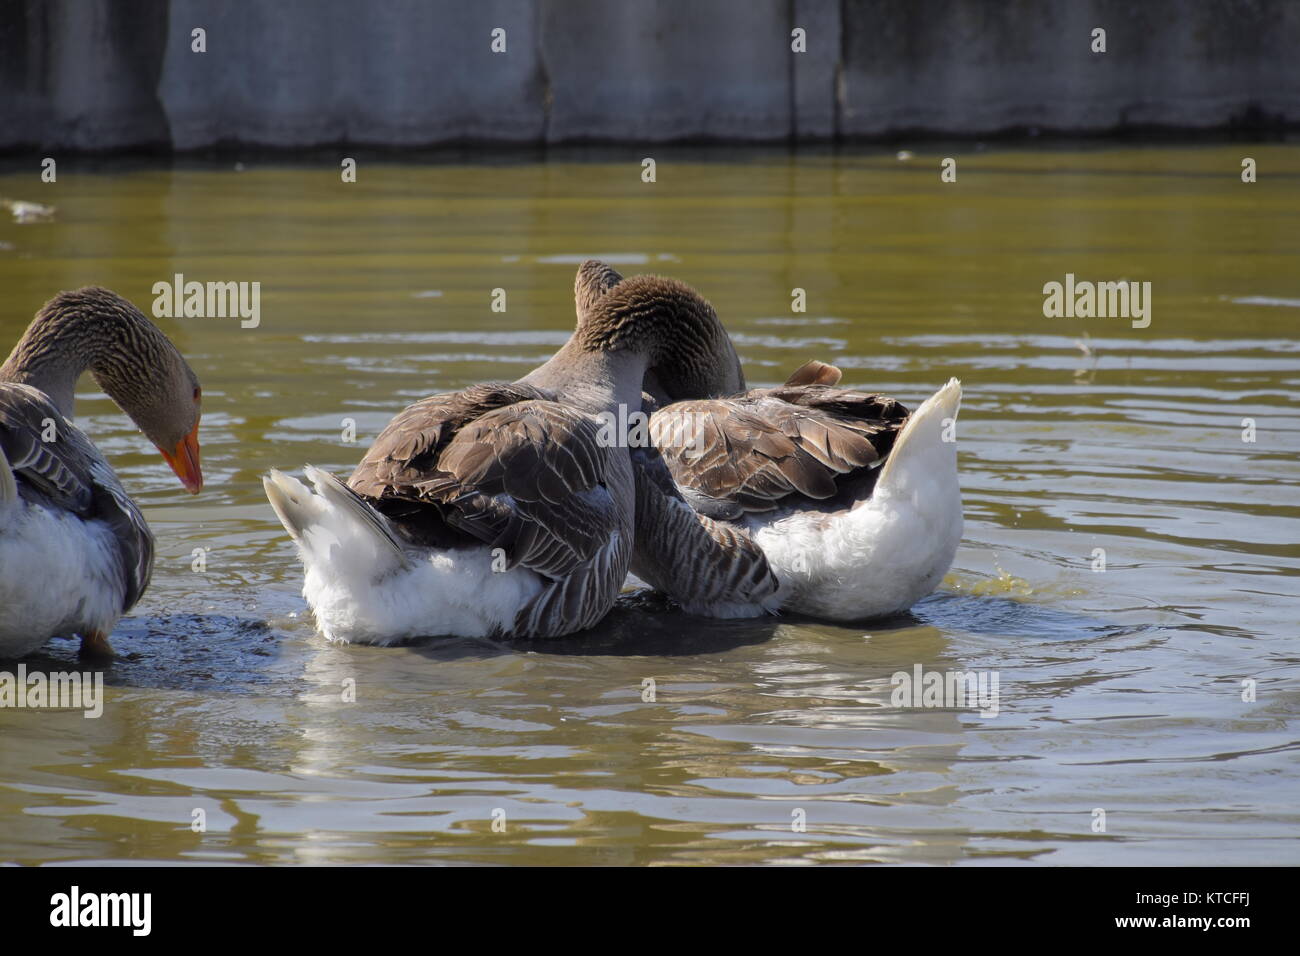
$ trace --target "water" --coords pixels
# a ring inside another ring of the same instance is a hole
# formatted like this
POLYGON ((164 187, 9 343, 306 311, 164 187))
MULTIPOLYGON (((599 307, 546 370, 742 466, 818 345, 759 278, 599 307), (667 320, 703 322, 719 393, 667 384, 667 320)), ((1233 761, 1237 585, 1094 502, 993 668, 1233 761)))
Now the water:
MULTIPOLYGON (((104 716, 0 709, 0 861, 647 863, 917 862, 1177 865, 1300 862, 1296 776, 1300 718, 1295 602, 1300 542, 1300 340, 1300 150, 1291 145, 1091 149, 1080 151, 915 150, 916 154, 657 151, 657 183, 640 181, 642 153, 406 166, 362 160, 356 184, 341 184, 336 156, 301 165, 61 166, 57 185, 41 185, 36 164, 0 175, 0 196, 57 205, 53 223, 0 223, 0 343, 12 343, 39 304, 60 288, 106 283, 149 310, 154 282, 171 279, 261 281, 261 326, 243 330, 234 318, 163 321, 204 382, 204 492, 193 500, 88 377, 78 416, 144 506, 160 551, 152 588, 117 630, 104 716), (943 589, 900 620, 848 628, 789 619, 721 623, 683 616, 649 596, 626 598, 597 631, 557 642, 434 639, 401 649, 328 646, 314 634, 299 593, 302 572, 260 489, 263 472, 309 463, 346 473, 394 411, 424 394, 519 376, 548 356, 572 325, 572 270, 587 255, 688 280, 709 297, 736 338, 752 384, 774 384, 811 356, 840 364, 846 381, 915 403, 954 374, 966 385, 958 445, 967 517, 964 543, 943 589), (1065 278, 1152 282, 1152 325, 1137 330, 1125 319, 1044 319, 1042 285, 1065 278), (1000 713, 891 707, 891 675, 915 667, 997 672, 1000 713), (958 182, 939 182, 941 156, 958 158, 958 182), (1244 155, 1258 160, 1260 182, 1239 182, 1244 155), (807 290, 808 312, 791 313, 793 288, 807 290), (490 311, 494 288, 506 289, 507 312, 490 311), (345 418, 356 421, 357 444, 342 442, 345 418)), ((73 642, 53 642, 28 668, 76 668, 73 642)))

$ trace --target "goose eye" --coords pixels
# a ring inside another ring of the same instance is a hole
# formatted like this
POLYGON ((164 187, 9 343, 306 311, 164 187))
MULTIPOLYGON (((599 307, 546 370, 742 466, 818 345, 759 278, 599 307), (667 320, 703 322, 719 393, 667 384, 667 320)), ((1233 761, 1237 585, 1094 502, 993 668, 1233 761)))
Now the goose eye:
POLYGON ((201 395, 201 387, 196 386, 193 393, 193 399, 196 403, 200 401, 201 395))

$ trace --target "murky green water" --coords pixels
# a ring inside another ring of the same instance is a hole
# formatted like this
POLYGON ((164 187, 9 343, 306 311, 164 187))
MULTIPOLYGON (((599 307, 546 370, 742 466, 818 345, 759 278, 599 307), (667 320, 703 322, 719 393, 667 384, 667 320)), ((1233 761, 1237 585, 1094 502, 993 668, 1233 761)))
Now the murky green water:
MULTIPOLYGON (((1300 340, 1300 147, 923 152, 906 162, 890 154, 693 156, 660 149, 656 184, 641 183, 640 152, 621 161, 405 166, 362 163, 357 184, 341 184, 335 158, 308 166, 61 173, 57 185, 41 185, 37 168, 0 176, 0 195, 57 205, 54 223, 0 223, 0 339, 5 350, 52 292, 92 282, 111 286, 149 310, 152 283, 172 277, 262 282, 261 327, 243 330, 233 318, 163 321, 204 381, 204 494, 192 500, 88 378, 79 417, 144 505, 160 544, 153 587, 117 631, 104 716, 0 709, 0 861, 655 863, 863 861, 1213 864, 1300 862, 1297 762, 1300 734, 1296 598, 1300 556, 1300 340), (345 473, 393 412, 423 394, 524 374, 563 341, 572 321, 572 269, 586 255, 689 280, 710 298, 736 338, 752 383, 774 383, 811 356, 842 365, 848 382, 915 402, 955 374, 967 388, 959 435, 967 520, 965 540, 945 588, 900 622, 852 628, 785 620, 719 623, 683 616, 647 598, 628 598, 594 634, 542 644, 440 639, 401 649, 326 646, 304 617, 300 568, 261 491, 260 474, 309 462, 345 473), (1154 313, 1147 330, 1120 319, 1044 319, 1042 285, 1065 277, 1151 281, 1154 313), (998 672, 1001 713, 893 708, 891 674, 922 668, 998 672), (937 160, 957 156, 958 183, 940 183, 937 160), (1258 160, 1259 183, 1239 182, 1241 156, 1258 160), (791 313, 792 288, 807 290, 808 313, 791 313), (506 289, 507 312, 490 311, 492 289, 506 289), (193 548, 206 548, 207 572, 192 571, 193 548), (356 420, 357 444, 340 440, 347 419, 356 420), (657 701, 641 700, 645 678, 657 682, 657 701), (195 809, 206 811, 207 832, 190 829, 195 809)), ((74 644, 55 641, 28 668, 75 669, 74 644)))

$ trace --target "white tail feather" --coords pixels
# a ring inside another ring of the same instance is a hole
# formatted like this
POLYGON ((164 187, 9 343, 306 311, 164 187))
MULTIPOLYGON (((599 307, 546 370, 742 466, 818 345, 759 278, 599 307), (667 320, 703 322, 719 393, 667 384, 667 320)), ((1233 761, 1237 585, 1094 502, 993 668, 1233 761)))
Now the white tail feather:
POLYGON ((375 579, 410 566, 404 548, 385 518, 333 476, 308 465, 304 470, 315 491, 288 475, 273 469, 263 481, 266 494, 278 517, 298 546, 305 566, 331 569, 332 575, 342 579, 375 579))
POLYGON ((873 497, 888 497, 901 492, 910 494, 923 493, 932 482, 947 484, 950 477, 955 485, 956 467, 956 424, 962 393, 960 381, 952 377, 948 383, 926 400, 909 418, 893 446, 873 490, 873 497))
POLYGON ((484 636, 509 630, 519 611, 542 591, 543 580, 523 566, 500 572, 487 545, 446 550, 404 547, 387 519, 333 476, 309 466, 304 470, 314 489, 274 469, 263 482, 274 511, 296 543, 305 570, 303 591, 321 632, 330 640, 387 644, 414 637, 444 634, 484 636))
POLYGON ((954 428, 961 397, 960 383, 954 378, 912 414, 893 447, 870 497, 849 511, 829 516, 813 511, 755 520, 754 535, 782 584, 782 607, 818 617, 849 621, 884 616, 905 610, 936 587, 950 566, 961 539, 962 517, 954 428))

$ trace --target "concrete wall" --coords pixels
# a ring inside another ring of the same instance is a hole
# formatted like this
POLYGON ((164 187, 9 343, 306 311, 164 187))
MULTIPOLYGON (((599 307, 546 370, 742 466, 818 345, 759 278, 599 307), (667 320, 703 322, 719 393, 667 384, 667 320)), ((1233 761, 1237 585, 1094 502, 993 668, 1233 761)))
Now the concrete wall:
POLYGON ((963 135, 1016 127, 1089 131, 1156 125, 1189 128, 1226 127, 1254 115, 1281 125, 1300 121, 1300 4, 1289 0, 1003 0, 984 4, 953 0, 912 0, 905 4, 845 0, 843 16, 853 27, 844 31, 842 97, 839 132, 846 135, 874 135, 890 129, 939 130, 963 135), (1097 27, 1105 29, 1106 53, 1092 53, 1091 33, 1097 27))
POLYGON ((1021 127, 1084 133, 1152 125, 1192 128, 1300 126, 1300 2, 1285 0, 554 0, 0 0, 0 149, 200 148, 223 142, 289 147, 347 143, 406 146, 458 141, 541 142, 698 139, 759 140, 883 137, 895 132, 980 135, 1021 127), (807 53, 791 52, 791 29, 807 31, 807 53), (191 52, 191 29, 205 28, 207 53, 191 52), (1105 28, 1107 53, 1091 52, 1093 27, 1105 28), (506 53, 491 52, 491 30, 506 30, 506 53))

